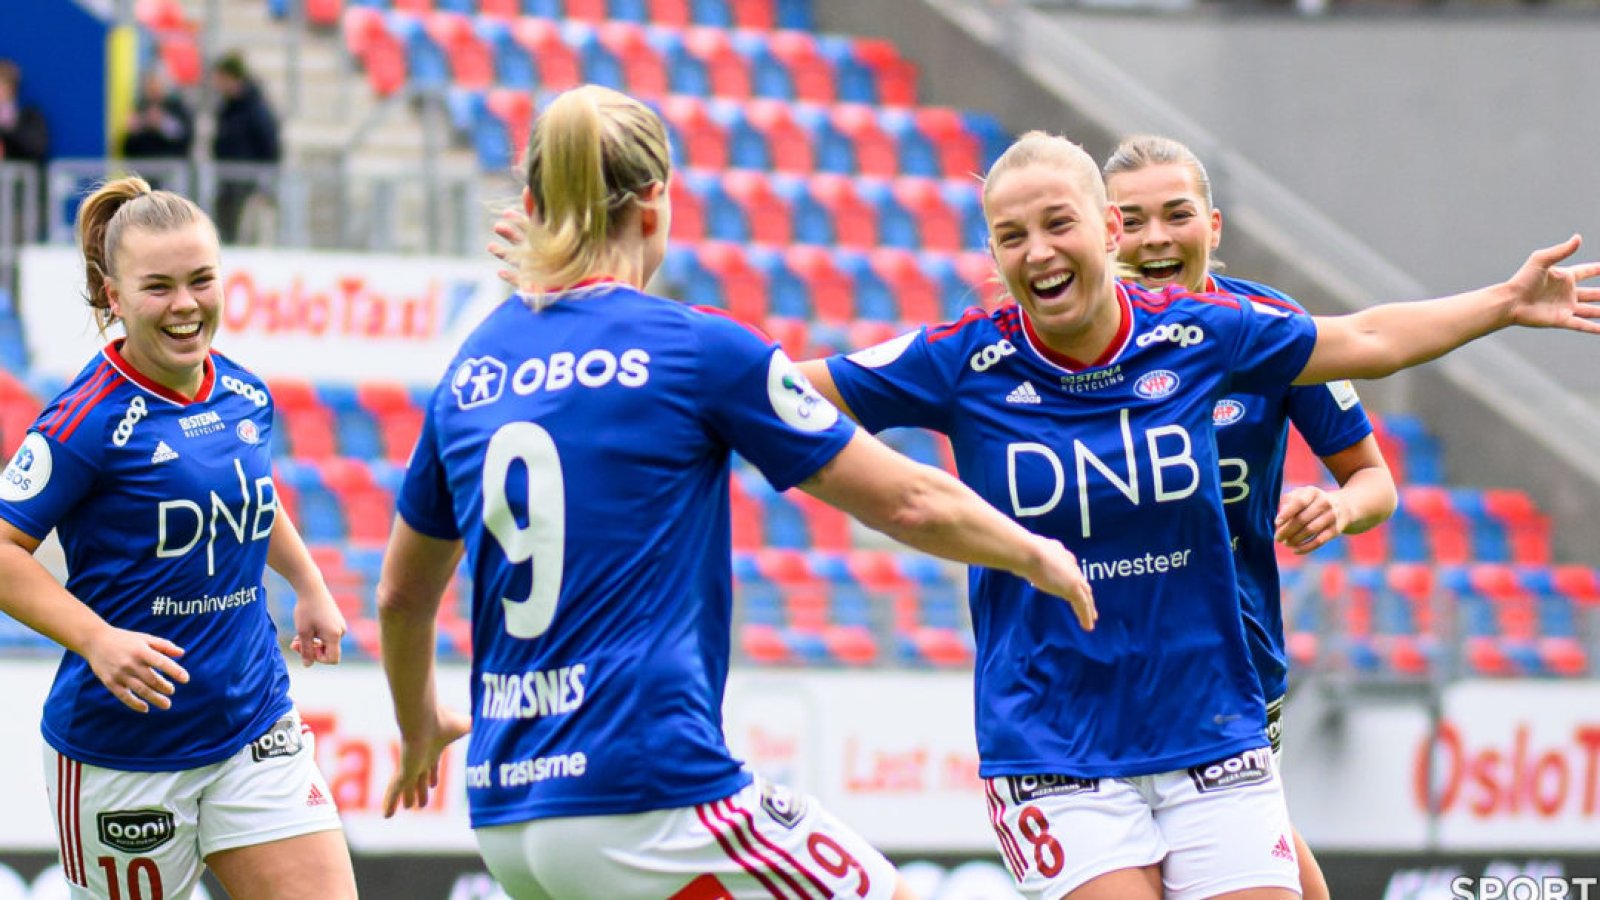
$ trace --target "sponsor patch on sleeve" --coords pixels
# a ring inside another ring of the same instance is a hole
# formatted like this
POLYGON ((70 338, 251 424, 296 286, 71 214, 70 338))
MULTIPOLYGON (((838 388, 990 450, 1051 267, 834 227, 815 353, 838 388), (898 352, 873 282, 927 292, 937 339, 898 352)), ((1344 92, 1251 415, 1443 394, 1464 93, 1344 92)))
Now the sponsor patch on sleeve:
POLYGON ((0 476, 0 499, 12 502, 21 502, 36 496, 46 487, 52 474, 53 460, 49 444, 39 432, 30 432, 0 476))
POLYGON ((1348 411, 1359 403, 1359 396, 1352 382, 1345 380, 1327 383, 1326 387, 1341 410, 1348 411))
POLYGON ((838 409, 821 396, 783 351, 777 350, 770 359, 767 383, 769 401, 780 419, 792 427, 805 432, 820 432, 829 428, 838 420, 838 409))

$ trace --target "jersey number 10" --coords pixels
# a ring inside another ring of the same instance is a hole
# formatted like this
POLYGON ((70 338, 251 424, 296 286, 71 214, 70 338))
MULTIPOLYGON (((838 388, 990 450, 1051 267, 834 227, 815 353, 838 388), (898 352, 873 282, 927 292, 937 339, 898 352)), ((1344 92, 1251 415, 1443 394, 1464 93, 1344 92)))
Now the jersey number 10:
POLYGON ((513 566, 532 561, 529 595, 521 600, 501 598, 506 632, 513 637, 525 639, 537 638, 549 628, 556 610, 564 573, 565 509, 564 479, 558 450, 548 431, 531 422, 511 422, 498 429, 488 443, 482 470, 482 521, 513 566), (507 494, 508 478, 513 463, 521 462, 527 470, 527 526, 519 525, 507 494))

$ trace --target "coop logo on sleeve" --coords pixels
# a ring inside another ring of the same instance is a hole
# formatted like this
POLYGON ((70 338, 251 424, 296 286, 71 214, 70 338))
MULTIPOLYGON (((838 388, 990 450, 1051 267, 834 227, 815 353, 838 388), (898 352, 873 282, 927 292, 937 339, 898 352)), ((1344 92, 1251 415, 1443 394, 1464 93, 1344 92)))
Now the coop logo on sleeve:
POLYGON ((0 476, 0 499, 12 502, 20 502, 38 495, 48 483, 54 465, 49 445, 43 436, 36 432, 29 432, 14 456, 0 476))
POLYGON ((767 387, 771 405, 782 421, 794 428, 808 432, 821 432, 832 426, 838 419, 838 410, 820 395, 782 350, 772 354, 769 364, 767 387))

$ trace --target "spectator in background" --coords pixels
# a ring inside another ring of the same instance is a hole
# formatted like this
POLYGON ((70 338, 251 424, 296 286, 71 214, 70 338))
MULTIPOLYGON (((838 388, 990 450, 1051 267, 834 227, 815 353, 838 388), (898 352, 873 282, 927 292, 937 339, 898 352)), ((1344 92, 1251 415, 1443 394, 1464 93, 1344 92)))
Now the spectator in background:
MULTIPOLYGON (((216 62, 213 68, 213 83, 223 101, 217 117, 212 150, 213 159, 220 163, 243 163, 276 164, 280 158, 278 123, 243 59, 238 53, 229 53, 216 62)), ((219 179, 216 203, 216 219, 224 243, 234 243, 240 238, 242 221, 254 198, 264 198, 262 177, 232 177, 219 179)))
POLYGON ((20 96, 21 71, 17 64, 8 59, 0 59, 0 161, 44 162, 48 154, 49 141, 47 123, 38 108, 23 103, 20 96))
POLYGON ((122 145, 122 155, 127 158, 183 158, 189 155, 193 141, 193 116, 185 100, 171 85, 160 65, 153 65, 143 74, 136 109, 130 117, 122 145))

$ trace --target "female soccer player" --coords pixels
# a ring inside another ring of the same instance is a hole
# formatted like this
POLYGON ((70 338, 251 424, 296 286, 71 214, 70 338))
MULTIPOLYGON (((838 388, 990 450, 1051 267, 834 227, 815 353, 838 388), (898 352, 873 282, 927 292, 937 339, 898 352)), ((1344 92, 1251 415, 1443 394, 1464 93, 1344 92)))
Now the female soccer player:
POLYGON ((126 336, 108 343, 64 392, 47 405, 0 479, 0 609, 67 648, 44 709, 45 766, 65 874, 74 897, 188 897, 207 865, 234 898, 355 897, 350 857, 312 742, 289 698, 287 673, 263 596, 264 565, 284 575, 296 592, 294 648, 306 663, 337 663, 345 623, 295 528, 278 504, 271 476, 272 400, 261 380, 210 348, 222 309, 217 235, 208 217, 189 200, 131 177, 108 182, 83 202, 78 224, 91 306, 102 328, 120 321, 126 336), (52 528, 58 530, 70 573, 64 590, 31 555, 52 528))
POLYGON ((385 796, 385 813, 427 802, 443 747, 471 728, 466 777, 473 828, 489 870, 512 897, 909 897, 884 857, 812 801, 752 777, 728 752, 720 725, 730 639, 729 455, 735 449, 780 489, 797 486, 918 548, 987 567, 1039 587, 1037 602, 1069 606, 1082 629, 1094 624, 1088 584, 1062 545, 1022 529, 946 474, 897 455, 838 415, 773 344, 735 321, 641 292, 664 258, 670 221, 668 144, 662 122, 646 106, 611 90, 589 86, 563 93, 536 119, 528 156, 523 291, 496 310, 466 341, 433 397, 400 497, 379 591, 384 660, 403 740, 402 763, 385 796), (472 720, 437 705, 433 675, 435 613, 464 546, 473 585, 472 720))
POLYGON ((1031 529, 1073 547, 1094 589, 1100 620, 1091 640, 1013 575, 979 566, 972 569, 970 591, 978 650, 976 711, 981 764, 1001 849, 1024 892, 1034 897, 1282 900, 1299 895, 1298 870, 1278 776, 1266 744, 1264 699, 1245 638, 1212 432, 1215 405, 1231 393, 1353 377, 1382 377, 1512 323, 1600 332, 1600 290, 1575 284, 1600 273, 1600 265, 1556 267, 1577 249, 1578 238, 1536 253, 1507 283, 1446 299, 1376 307, 1351 316, 1313 319, 1261 301, 1169 291, 1157 293, 1117 281, 1113 264, 1124 216, 1106 197, 1098 167, 1078 146, 1037 131, 1020 138, 989 170, 983 200, 999 275, 1016 303, 803 367, 821 392, 872 430, 905 424, 949 434, 963 481, 1031 529))
MULTIPOLYGON (((1392 516, 1398 500, 1395 485, 1352 384, 1342 381, 1323 385, 1276 385, 1228 395, 1217 403, 1214 414, 1224 508, 1234 545, 1247 638, 1267 704, 1269 737, 1275 753, 1281 753, 1281 708, 1287 689, 1287 658, 1274 538, 1303 556, 1342 534, 1366 531, 1392 516), (1307 484, 1281 494, 1287 427, 1291 421, 1339 484, 1334 491, 1307 484)), ((1214 273, 1212 255, 1222 236, 1223 214, 1213 204, 1209 177, 1200 160, 1182 143, 1157 136, 1140 136, 1123 140, 1102 167, 1109 198, 1122 211, 1123 229, 1118 255, 1147 289, 1175 286, 1191 293, 1224 293, 1304 313, 1298 302, 1269 286, 1214 273)), ((1326 900, 1327 884, 1312 854, 1296 830, 1294 841, 1306 900, 1326 900)))

